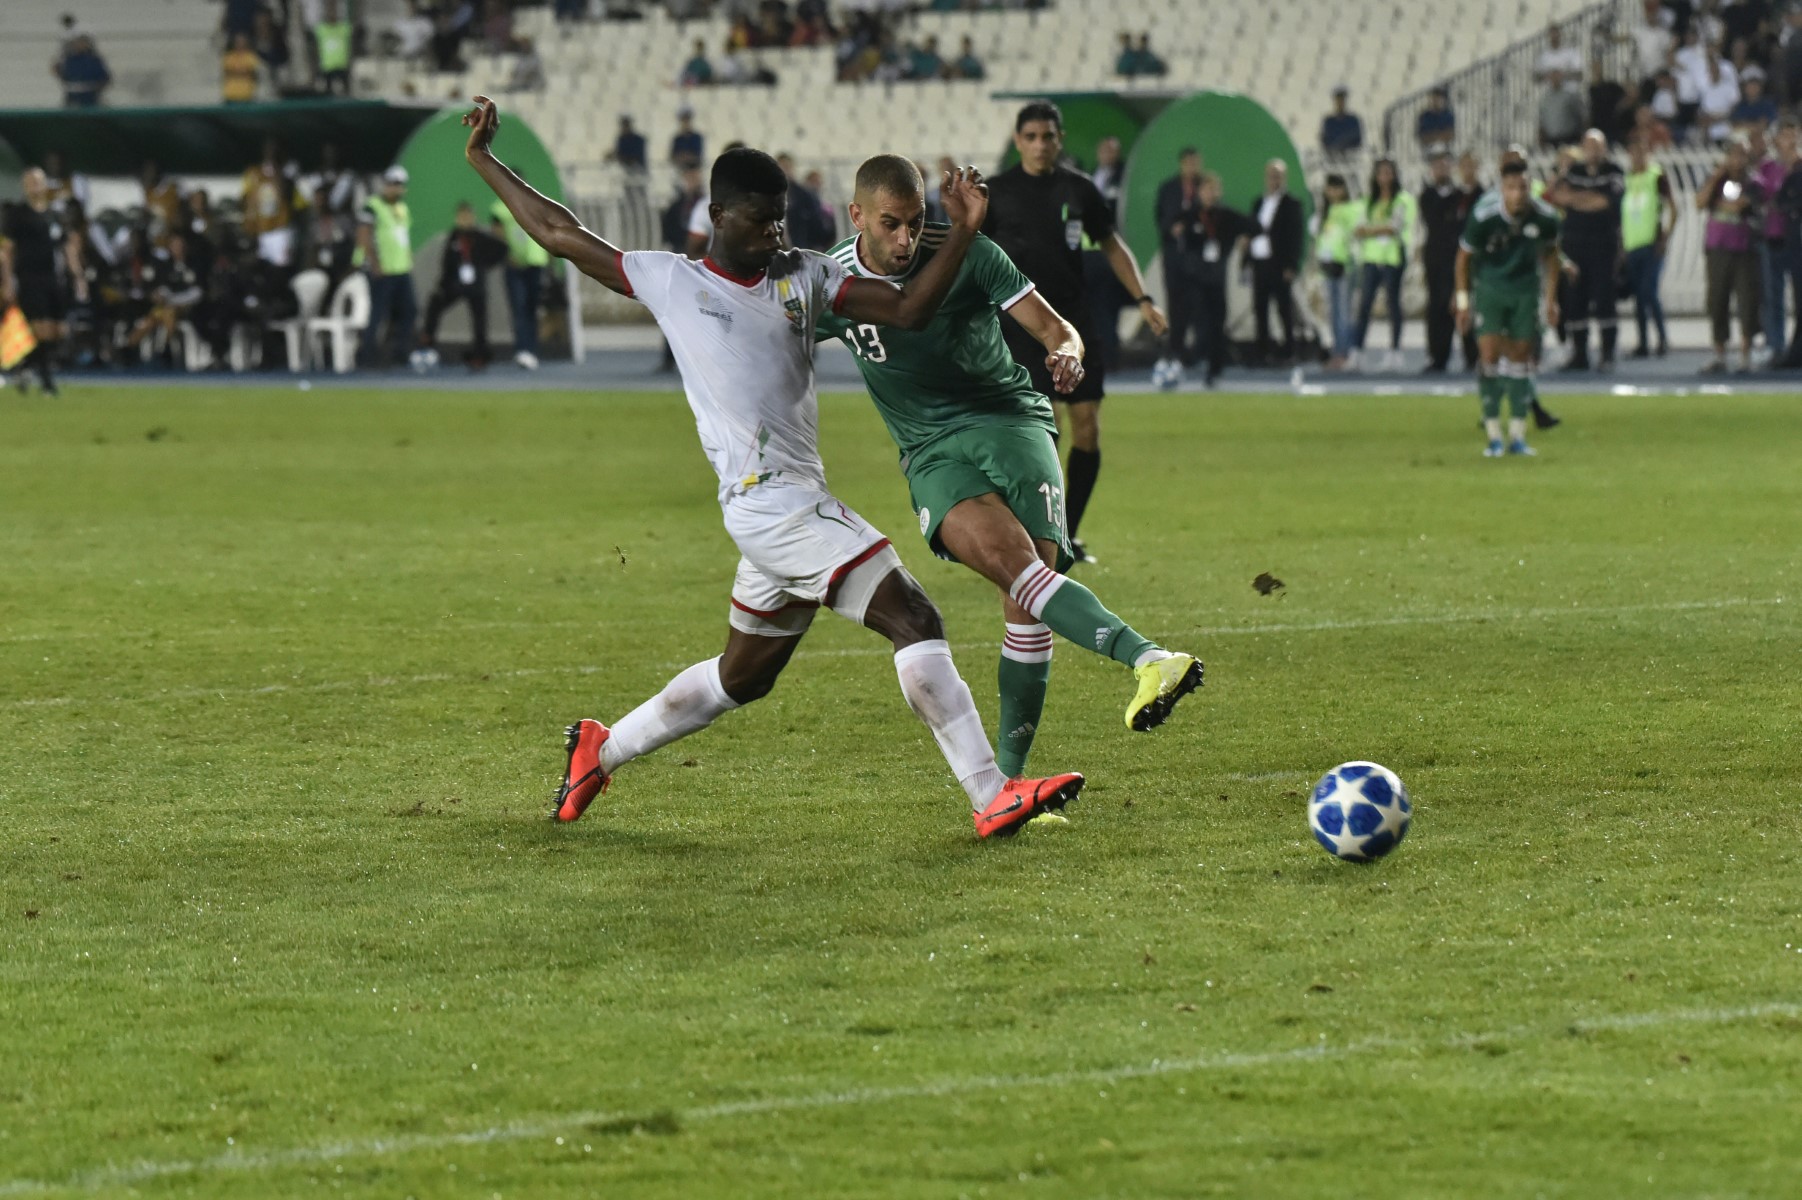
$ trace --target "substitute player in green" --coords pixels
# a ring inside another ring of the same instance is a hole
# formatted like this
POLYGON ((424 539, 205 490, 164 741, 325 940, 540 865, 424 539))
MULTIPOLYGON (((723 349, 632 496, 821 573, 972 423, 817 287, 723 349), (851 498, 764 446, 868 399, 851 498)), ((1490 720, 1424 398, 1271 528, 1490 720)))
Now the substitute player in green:
MULTIPOLYGON (((898 448, 922 534, 937 555, 969 566, 1001 589, 1006 627, 998 674, 1001 701, 996 762, 1010 778, 1021 775, 1041 717, 1049 676, 1053 633, 1134 669, 1138 686, 1125 714, 1129 729, 1145 732, 1164 722, 1178 700, 1203 682, 1199 660, 1158 647, 1111 612, 1085 587, 1060 573, 1072 562, 1052 407, 1009 353, 999 318, 1004 310, 1044 346, 1055 390, 1068 394, 1082 380, 1083 341, 994 242, 978 237, 935 318, 921 331, 880 328, 828 314, 815 327, 820 338, 841 337, 854 353, 869 390, 898 448)), ((884 154, 861 164, 849 213, 857 234, 831 251, 850 275, 906 284, 943 244, 947 227, 925 224, 924 182, 911 160, 884 154)))
POLYGON ((1538 343, 1540 305, 1543 298, 1548 325, 1558 324, 1557 284, 1562 260, 1558 247, 1559 219, 1553 207, 1532 196, 1525 162, 1504 162, 1499 187, 1479 199, 1466 223, 1455 268, 1455 305, 1460 333, 1477 332, 1479 352, 1479 392, 1487 441, 1485 457, 1500 457, 1504 451, 1500 411, 1505 398, 1509 408, 1507 454, 1529 455, 1535 452, 1525 443, 1525 423, 1533 393, 1530 366, 1538 343))

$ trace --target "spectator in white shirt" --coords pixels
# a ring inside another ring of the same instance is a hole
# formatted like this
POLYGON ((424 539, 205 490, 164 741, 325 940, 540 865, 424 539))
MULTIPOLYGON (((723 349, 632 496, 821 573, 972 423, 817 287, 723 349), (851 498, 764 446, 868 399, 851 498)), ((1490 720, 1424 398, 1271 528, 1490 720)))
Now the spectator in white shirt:
POLYGON ((392 25, 390 35, 392 39, 393 53, 400 58, 411 60, 422 55, 430 42, 434 31, 433 19, 421 11, 420 0, 408 0, 406 13, 396 18, 392 25))
POLYGON ((1540 81, 1550 82, 1555 73, 1564 81, 1581 79, 1584 64, 1581 51, 1575 47, 1563 46, 1561 27, 1554 24, 1547 29, 1547 48, 1542 51, 1536 63, 1535 75, 1540 81))
POLYGON ((1708 46, 1719 46, 1724 44, 1725 36, 1725 26, 1720 16, 1721 5, 1719 0, 1703 0, 1692 20, 1691 27, 1697 34, 1701 44, 1708 46))
POLYGON ((1665 63, 1674 38, 1671 32, 1672 16, 1658 0, 1644 0, 1641 24, 1633 31, 1632 37, 1636 45, 1641 78, 1650 79, 1665 63))
POLYGON ((1730 114, 1740 99, 1740 88, 1737 78, 1729 65, 1717 56, 1710 55, 1700 89, 1700 105, 1698 122, 1706 131, 1709 141, 1716 144, 1724 142, 1731 132, 1730 114))

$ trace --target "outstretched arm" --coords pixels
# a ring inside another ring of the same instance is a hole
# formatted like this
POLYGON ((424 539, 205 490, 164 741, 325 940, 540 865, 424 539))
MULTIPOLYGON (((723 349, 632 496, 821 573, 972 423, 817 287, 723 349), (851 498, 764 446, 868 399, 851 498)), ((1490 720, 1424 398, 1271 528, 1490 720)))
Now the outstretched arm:
POLYGON ((1006 312, 1014 319, 1047 350, 1046 364, 1058 392, 1067 394, 1074 390, 1085 374, 1082 360, 1085 350, 1081 337, 1070 323, 1059 315, 1035 289, 1006 312))
POLYGON ((1167 321, 1163 312, 1147 295, 1147 289, 1133 254, 1117 231, 1105 241, 1100 247, 1114 275, 1133 297, 1139 298, 1138 310, 1155 336, 1163 336, 1167 329, 1167 321))
POLYGON ((839 311, 842 316, 860 322, 916 330, 929 324, 947 295, 987 213, 987 191, 976 168, 972 166, 946 173, 940 197, 953 226, 941 246, 917 278, 902 289, 881 281, 854 277, 848 280, 839 311))
POLYGON ((476 96, 476 108, 464 116, 463 124, 472 129, 466 148, 466 159, 508 208, 526 234, 551 254, 570 261, 577 269, 612 290, 629 296, 632 291, 620 265, 621 251, 584 227, 570 210, 535 190, 492 155, 491 145, 499 120, 496 104, 485 96, 476 96))

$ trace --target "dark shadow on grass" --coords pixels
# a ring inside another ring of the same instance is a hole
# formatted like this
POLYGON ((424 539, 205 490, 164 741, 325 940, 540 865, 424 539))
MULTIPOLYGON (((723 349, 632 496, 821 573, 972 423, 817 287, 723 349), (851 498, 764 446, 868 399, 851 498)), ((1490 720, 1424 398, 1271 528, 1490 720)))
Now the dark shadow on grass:
POLYGON ((630 1116, 590 1123, 585 1126, 586 1131, 599 1135, 630 1136, 634 1135, 671 1136, 681 1132, 681 1126, 673 1113, 666 1110, 642 1116, 630 1116))

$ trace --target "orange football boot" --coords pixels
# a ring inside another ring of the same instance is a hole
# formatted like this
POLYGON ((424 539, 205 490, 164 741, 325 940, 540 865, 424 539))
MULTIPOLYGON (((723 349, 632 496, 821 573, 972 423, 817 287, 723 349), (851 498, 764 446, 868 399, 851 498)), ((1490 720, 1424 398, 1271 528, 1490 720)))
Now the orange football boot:
POLYGON ((593 719, 584 719, 566 728, 566 744, 569 754, 566 772, 555 797, 554 819, 563 822, 572 822, 580 818, 591 802, 608 788, 611 779, 602 766, 602 747, 610 736, 610 729, 593 719))
POLYGON ((1040 779, 1015 779, 1008 782, 994 800, 983 810, 973 814, 977 835, 984 838, 1013 836, 1027 822, 1041 813, 1058 811, 1077 798, 1086 781, 1080 773, 1068 773, 1040 779))

